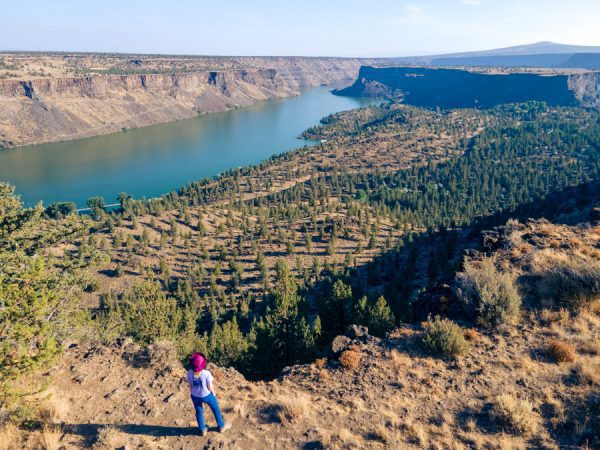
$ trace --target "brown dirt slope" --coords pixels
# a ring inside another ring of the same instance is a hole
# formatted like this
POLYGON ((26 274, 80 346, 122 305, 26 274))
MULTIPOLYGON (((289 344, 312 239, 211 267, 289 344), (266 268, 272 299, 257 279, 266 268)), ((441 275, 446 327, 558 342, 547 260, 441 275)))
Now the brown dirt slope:
MULTIPOLYGON (((420 344, 421 326, 405 326, 394 331, 385 339, 364 336, 342 343, 353 355, 345 368, 332 355, 313 364, 285 369, 279 379, 268 382, 250 383, 232 369, 211 368, 216 375, 218 394, 226 419, 233 422, 233 429, 221 435, 213 427, 207 437, 198 437, 182 369, 169 344, 155 345, 144 351, 127 340, 112 348, 85 345, 69 349, 57 365, 41 376, 49 385, 49 398, 41 402, 51 420, 44 429, 13 438, 15 448, 36 448, 51 432, 57 448, 127 448, 170 449, 225 448, 229 449, 336 448, 556 448, 560 445, 572 445, 576 448, 594 448, 598 443, 598 378, 600 319, 591 312, 572 317, 548 312, 527 314, 519 325, 492 331, 480 330, 466 332, 471 342, 471 352, 457 361, 436 358, 423 353, 420 344), (550 341, 568 342, 574 349, 574 361, 558 362, 548 356, 546 349, 550 341), (521 411, 510 410, 520 422, 508 422, 496 412, 500 401, 505 405, 508 398, 508 406, 530 405, 521 411)), ((207 412, 206 421, 214 426, 212 416, 207 412)))

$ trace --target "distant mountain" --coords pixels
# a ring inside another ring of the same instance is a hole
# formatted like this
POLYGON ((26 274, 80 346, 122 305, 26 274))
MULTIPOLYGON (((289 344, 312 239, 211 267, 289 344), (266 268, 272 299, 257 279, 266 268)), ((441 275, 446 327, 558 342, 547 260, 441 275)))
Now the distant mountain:
POLYGON ((596 70, 600 68, 600 46, 589 46, 567 45, 545 41, 532 44, 481 51, 403 58, 396 58, 395 62, 402 64, 419 64, 439 66, 491 66, 514 67, 561 68, 579 68, 596 70))
POLYGON ((548 41, 543 41, 535 43, 524 45, 508 47, 483 51, 466 52, 441 55, 437 56, 452 57, 463 57, 467 56, 471 57, 480 56, 516 55, 561 54, 586 53, 600 53, 600 46, 589 46, 571 45, 555 43, 548 41))

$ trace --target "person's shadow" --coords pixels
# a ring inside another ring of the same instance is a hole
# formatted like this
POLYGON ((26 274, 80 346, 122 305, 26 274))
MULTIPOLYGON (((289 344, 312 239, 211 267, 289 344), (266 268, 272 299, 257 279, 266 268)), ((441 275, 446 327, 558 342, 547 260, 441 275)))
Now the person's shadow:
MULTIPOLYGON (((64 424, 61 429, 66 433, 79 435, 91 440, 97 436, 100 429, 109 427, 121 432, 134 435, 143 435, 157 437, 182 436, 191 436, 200 435, 198 427, 188 426, 190 427, 175 427, 158 425, 136 424, 99 424, 87 423, 85 424, 64 424)), ((219 427, 209 427, 209 431, 217 431, 219 427)))

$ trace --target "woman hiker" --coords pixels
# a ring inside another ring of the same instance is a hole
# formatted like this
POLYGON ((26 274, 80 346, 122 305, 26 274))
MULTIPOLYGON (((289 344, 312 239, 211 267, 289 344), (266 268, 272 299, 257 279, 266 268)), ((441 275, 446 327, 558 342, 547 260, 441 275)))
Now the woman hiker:
POLYGON ((207 404, 210 408, 216 420, 220 432, 223 432, 232 427, 230 423, 224 423, 217 399, 214 393, 213 380, 213 376, 209 371, 205 369, 207 362, 206 357, 201 353, 194 353, 190 358, 190 369, 187 374, 187 379, 190 389, 191 397, 196 413, 197 422, 202 436, 206 436, 207 430, 203 415, 203 404, 207 404))

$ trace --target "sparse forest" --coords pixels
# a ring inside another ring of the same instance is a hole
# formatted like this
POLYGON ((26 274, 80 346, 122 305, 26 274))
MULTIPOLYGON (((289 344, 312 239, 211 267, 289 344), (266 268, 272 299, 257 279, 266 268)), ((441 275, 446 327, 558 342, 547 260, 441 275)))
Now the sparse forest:
MULTIPOLYGON (((556 217, 598 201, 597 181, 600 174, 600 114, 580 108, 552 108, 536 102, 501 106, 490 110, 426 110, 392 103, 336 114, 305 133, 324 142, 277 156, 257 166, 231 170, 214 179, 204 179, 153 200, 135 200, 124 192, 116 199, 121 207, 109 210, 104 205, 113 199, 90 198, 90 215, 78 216, 72 203, 55 204, 26 210, 5 183, 0 194, 1 296, 3 304, 0 320, 3 385, 52 359, 69 340, 90 339, 109 345, 126 336, 143 345, 173 341, 182 360, 201 347, 216 364, 234 367, 250 379, 272 379, 285 367, 326 356, 331 341, 353 324, 366 325, 372 335, 381 337, 400 324, 426 320, 427 346, 433 353, 464 354, 468 349, 460 327, 430 314, 452 315, 452 309, 426 303, 432 292, 449 292, 452 286, 462 286, 461 294, 474 320, 492 326, 512 320, 521 308, 512 279, 504 279, 501 290, 490 297, 478 297, 484 286, 503 278, 492 267, 483 275, 478 265, 462 267, 465 256, 483 248, 480 231, 504 224, 509 218, 556 217)), ((3 389, 5 409, 15 416, 26 412, 10 408, 18 403, 9 389, 3 389)))

